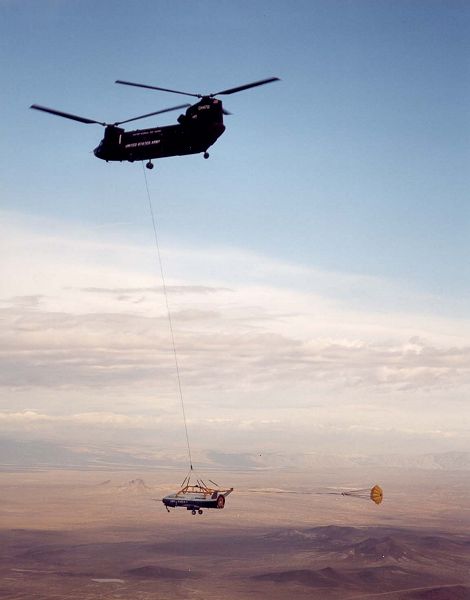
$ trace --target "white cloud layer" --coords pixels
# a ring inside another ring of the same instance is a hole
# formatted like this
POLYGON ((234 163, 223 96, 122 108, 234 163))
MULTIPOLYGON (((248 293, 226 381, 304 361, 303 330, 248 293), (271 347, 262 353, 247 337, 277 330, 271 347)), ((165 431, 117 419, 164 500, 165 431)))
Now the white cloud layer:
MULTIPOLYGON (((454 431, 469 416, 466 400, 470 385, 470 320, 436 314, 437 301, 387 282, 348 274, 327 273, 231 249, 194 249, 173 245, 162 252, 188 417, 206 429, 213 422, 244 444, 251 428, 277 432, 279 443, 285 443, 296 427, 303 429, 326 427, 330 432, 355 427, 403 430, 406 424, 415 433, 454 431)), ((2 395, 0 421, 7 427, 27 423, 31 426, 96 425, 131 429, 137 427, 179 427, 180 417, 174 363, 162 286, 152 244, 133 245, 105 235, 103 230, 91 234, 65 224, 34 221, 23 223, 13 215, 2 215, 2 262, 0 380, 2 395)))

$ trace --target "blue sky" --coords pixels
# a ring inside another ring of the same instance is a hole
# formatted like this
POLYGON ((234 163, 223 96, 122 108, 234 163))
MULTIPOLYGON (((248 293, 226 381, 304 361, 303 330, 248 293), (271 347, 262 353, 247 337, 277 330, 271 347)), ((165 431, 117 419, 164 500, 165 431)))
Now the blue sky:
MULTIPOLYGON (((178 103, 181 97, 115 86, 113 80, 122 78, 197 91, 210 91, 271 75, 281 76, 283 82, 227 98, 226 103, 235 115, 227 120, 228 132, 213 149, 211 162, 202 164, 198 157, 163 161, 152 181, 165 198, 161 208, 167 231, 172 235, 240 245, 333 269, 389 275, 439 292, 445 285, 468 293, 468 278, 462 277, 469 248, 467 234, 469 219, 468 191, 470 51, 469 45, 470 9, 466 2, 328 2, 74 2, 2 2, 2 32, 4 119, 2 150, 7 207, 35 214, 58 214, 87 221, 139 220, 141 212, 129 198, 141 178, 138 165, 103 165, 89 154, 101 135, 100 126, 85 126, 25 110, 33 101, 98 119, 115 120, 178 103)), ((170 114, 158 122, 173 122, 175 115, 170 114)))
MULTIPOLYGON (((117 78, 197 92, 210 92, 270 76, 279 76, 283 81, 228 97, 223 103, 234 114, 226 119, 227 131, 212 149, 208 162, 198 156, 164 159, 147 176, 158 215, 163 245, 188 258, 192 250, 229 257, 252 256, 253 261, 237 259, 227 266, 233 280, 210 260, 192 270, 168 254, 168 271, 195 285, 199 279, 213 279, 212 284, 275 286, 278 291, 318 294, 340 305, 346 312, 335 319, 355 318, 348 311, 389 315, 389 331, 383 329, 382 341, 390 342, 397 311, 405 320, 403 340, 413 336, 413 318, 425 313, 440 321, 422 325, 421 330, 464 348, 467 328, 470 281, 468 268, 470 211, 468 199, 470 142, 470 7, 468 2, 422 1, 152 1, 122 2, 2 0, 0 6, 3 123, 0 150, 2 169, 2 208, 7 229, 13 223, 19 235, 68 236, 84 242, 102 239, 111 244, 151 244, 151 236, 141 164, 104 164, 91 154, 102 133, 100 126, 80 124, 27 110, 33 102, 100 120, 116 121, 180 103, 180 96, 114 85, 117 78), (247 271, 258 261, 265 266, 247 271)), ((35 288, 17 280, 2 296, 34 295, 35 288)), ((141 126, 174 122, 177 112, 141 122, 141 126)), ((361 335, 368 339, 366 317, 361 335)), ((49 294, 39 283, 37 294, 49 294)), ((456 397, 464 397, 464 387, 459 387, 456 397)), ((91 287, 80 274, 81 286, 91 287)), ((287 311, 286 298, 278 306, 287 311)), ((113 278, 111 287, 123 287, 113 278)))

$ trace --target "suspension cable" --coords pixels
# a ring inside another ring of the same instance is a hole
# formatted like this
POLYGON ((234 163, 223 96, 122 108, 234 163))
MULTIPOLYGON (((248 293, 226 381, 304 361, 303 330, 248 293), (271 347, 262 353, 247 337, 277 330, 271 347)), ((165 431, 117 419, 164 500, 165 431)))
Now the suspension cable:
POLYGON ((146 173, 143 160, 142 165, 149 208, 153 228, 155 245, 159 268, 160 270, 165 301, 172 345, 175 367, 177 378, 179 396, 182 410, 190 468, 190 472, 193 471, 192 457, 191 453, 186 416, 182 390, 180 372, 174 334, 170 307, 164 273, 157 231, 157 224, 153 207, 146 173))

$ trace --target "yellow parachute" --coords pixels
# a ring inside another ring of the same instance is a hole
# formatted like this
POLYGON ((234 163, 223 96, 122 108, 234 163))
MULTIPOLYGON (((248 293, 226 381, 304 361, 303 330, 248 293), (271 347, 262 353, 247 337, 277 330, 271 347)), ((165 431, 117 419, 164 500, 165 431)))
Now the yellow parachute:
POLYGON ((382 488, 378 485, 374 485, 372 489, 371 487, 370 494, 370 498, 374 503, 379 504, 383 501, 383 492, 382 488))
POLYGON ((350 490, 341 492, 341 495, 346 496, 351 496, 361 498, 370 498, 375 504, 379 505, 383 500, 383 492, 382 488, 378 485, 374 485, 370 490, 366 489, 350 490))
POLYGON ((381 504, 383 500, 383 489, 377 484, 371 488, 367 488, 344 490, 335 490, 327 489, 306 491, 262 489, 261 490, 255 489, 250 491, 267 493, 286 494, 301 494, 346 496, 360 498, 360 499, 371 500, 377 505, 381 504))

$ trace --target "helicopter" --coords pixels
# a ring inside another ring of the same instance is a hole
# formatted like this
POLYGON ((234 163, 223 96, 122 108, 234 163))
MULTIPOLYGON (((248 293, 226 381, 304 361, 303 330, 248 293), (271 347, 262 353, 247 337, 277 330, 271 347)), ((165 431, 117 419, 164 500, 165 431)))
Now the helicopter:
POLYGON ((104 136, 93 152, 96 157, 106 161, 127 161, 131 162, 147 160, 146 168, 153 169, 152 159, 202 153, 205 159, 209 158, 208 148, 213 145, 225 130, 222 116, 231 114, 223 108, 222 103, 216 96, 232 94, 279 80, 276 76, 269 78, 227 89, 211 94, 199 94, 119 80, 114 83, 196 97, 200 100, 196 103, 180 105, 149 113, 114 123, 108 123, 87 118, 39 105, 33 104, 30 108, 86 124, 98 124, 105 127, 104 136), (182 108, 188 109, 177 118, 177 124, 140 130, 126 131, 120 125, 182 108))

